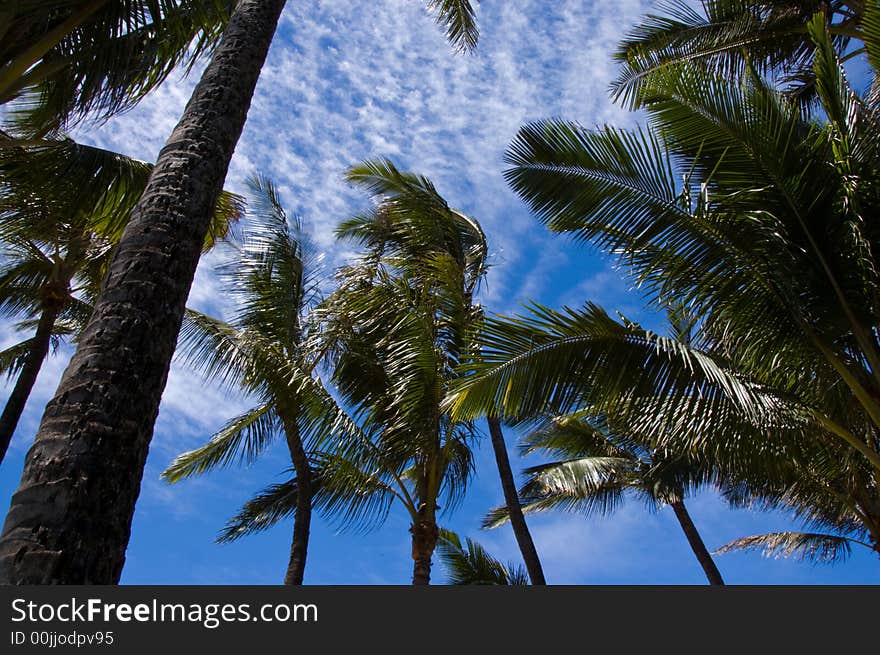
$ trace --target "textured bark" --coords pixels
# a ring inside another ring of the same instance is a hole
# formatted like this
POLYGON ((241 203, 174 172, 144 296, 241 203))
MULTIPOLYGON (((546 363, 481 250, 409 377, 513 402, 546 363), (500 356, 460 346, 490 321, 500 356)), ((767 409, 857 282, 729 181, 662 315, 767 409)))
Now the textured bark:
POLYGON ((545 585, 546 583, 539 557, 522 511, 508 455, 500 422, 497 418, 489 417, 487 420, 499 475, 511 524, 532 585, 545 585))
POLYGON ((414 563, 412 585, 430 585, 431 560, 439 535, 439 529, 432 516, 423 510, 419 521, 410 527, 410 531, 412 535, 412 556, 414 563))
POLYGON ((143 194, 118 245, 96 307, 55 395, 46 409, 0 537, 0 584, 115 584, 120 578, 149 444, 189 290, 207 230, 233 151, 243 128, 253 93, 285 0, 242 0, 237 6, 224 35, 171 137, 161 152, 143 194))
POLYGON ((292 542, 289 562, 284 581, 284 585, 302 585, 304 576, 310 530, 313 491, 312 486, 312 473, 308 458, 303 446, 295 421, 285 421, 285 431, 291 459, 296 474, 297 486, 297 499, 292 542))
POLYGON ((4 459, 7 451, 34 384, 37 378, 43 362, 48 354, 51 343, 51 337, 58 314, 59 308, 52 306, 46 306, 41 313, 31 347, 11 393, 0 417, 0 464, 4 459))
POLYGON ((670 504, 673 510, 693 551, 705 573, 710 585, 725 585, 720 573, 688 513, 682 501, 677 501, 670 504))

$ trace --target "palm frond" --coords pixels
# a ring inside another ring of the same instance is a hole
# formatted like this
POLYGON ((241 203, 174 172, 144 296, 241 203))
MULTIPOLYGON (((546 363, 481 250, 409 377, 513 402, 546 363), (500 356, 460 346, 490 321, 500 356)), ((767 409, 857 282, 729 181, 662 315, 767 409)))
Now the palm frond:
POLYGON ((751 536, 737 539, 717 549, 713 554, 722 554, 735 551, 757 551, 766 557, 789 558, 817 563, 833 564, 845 561, 851 554, 851 540, 840 536, 825 534, 790 532, 779 532, 751 536))
POLYGON ((528 585, 527 575, 522 566, 505 565, 495 559, 478 543, 468 538, 464 546, 456 533, 443 529, 437 544, 437 551, 449 574, 449 585, 528 585))
POLYGON ((628 327, 614 320, 599 306, 589 303, 581 310, 565 309, 557 311, 535 304, 529 307, 530 315, 487 317, 480 336, 481 358, 466 365, 468 373, 456 384, 446 401, 455 417, 474 418, 497 410, 512 418, 552 413, 564 414, 588 405, 594 413, 612 415, 636 401, 674 396, 688 402, 703 399, 753 417, 767 411, 766 400, 711 356, 673 340, 633 326, 628 327))
POLYGON ((447 37, 451 44, 459 50, 465 52, 469 52, 476 49, 479 33, 476 21, 475 11, 472 4, 469 0, 429 0, 428 5, 437 15, 436 21, 446 29, 447 37))
MULTIPOLYGON (((702 12, 695 10, 692 3, 681 0, 672 0, 659 4, 660 12, 646 15, 619 45, 615 57, 621 64, 621 71, 611 87, 614 98, 632 107, 639 107, 646 99, 641 95, 644 85, 668 68, 684 62, 695 62, 703 68, 728 79, 738 80, 752 67, 764 74, 777 75, 790 83, 798 78, 798 73, 810 67, 813 52, 805 26, 817 14, 835 28, 835 48, 843 50, 852 36, 860 36, 859 27, 862 15, 836 17, 840 4, 812 0, 808 2, 785 1, 772 3, 737 0, 709 0, 702 2, 702 12)), ((795 85, 794 92, 799 92, 801 88, 795 85)))
POLYGON ((0 43, 0 62, 6 69, 0 85, 0 103, 16 99, 13 120, 17 128, 28 134, 41 134, 73 126, 87 118, 100 121, 130 108, 164 80, 178 66, 190 67, 217 44, 235 3, 231 0, 135 0, 123 2, 85 2, 80 0, 48 3, 20 3, 0 43))
POLYGON ((217 537, 217 542, 221 543, 234 541, 240 538, 266 530, 295 513, 297 501, 297 487, 295 478, 285 482, 268 486, 244 504, 237 514, 228 521, 217 537))
POLYGON ((280 427, 279 420, 272 403, 266 402, 230 420, 202 447, 180 454, 162 474, 162 478, 172 484, 192 476, 201 474, 220 466, 228 466, 235 463, 253 463, 266 447, 276 439, 280 427))

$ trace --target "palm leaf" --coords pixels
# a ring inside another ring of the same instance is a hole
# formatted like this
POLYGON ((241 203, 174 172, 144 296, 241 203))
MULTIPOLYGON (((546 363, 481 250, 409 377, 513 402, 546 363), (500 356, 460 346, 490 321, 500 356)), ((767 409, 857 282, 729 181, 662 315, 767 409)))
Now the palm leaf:
MULTIPOLYGON (((621 72, 611 87, 614 98, 622 100, 631 107, 638 107, 646 100, 641 94, 643 86, 669 67, 685 62, 696 62, 702 67, 728 79, 738 79, 752 67, 763 73, 779 73, 787 82, 795 82, 793 93, 803 93, 797 82, 804 71, 810 69, 812 50, 805 26, 819 11, 830 10, 823 18, 830 23, 841 7, 818 0, 806 2, 785 1, 768 3, 739 0, 709 0, 702 2, 702 13, 695 10, 690 2, 672 0, 660 4, 661 13, 646 15, 619 45, 615 57, 621 64, 621 72)), ((835 46, 842 51, 851 36, 862 36, 858 29, 861 15, 850 16, 841 11, 841 20, 834 20, 835 46)))
POLYGON ((749 536, 737 539, 717 549, 713 554, 721 554, 734 551, 758 551, 767 557, 793 558, 797 560, 831 564, 843 562, 851 555, 851 540, 840 536, 814 533, 781 532, 749 536))
POLYGON ((448 40, 454 46, 461 51, 467 52, 472 51, 476 48, 479 35, 474 8, 470 0, 429 0, 428 5, 437 15, 437 22, 445 27, 448 40))
POLYGON ((230 420, 217 432, 211 438, 207 444, 195 450, 181 453, 162 474, 162 478, 171 483, 175 483, 192 476, 201 474, 220 466, 228 466, 235 463, 253 463, 269 444, 276 439, 280 427, 278 418, 273 408, 273 404, 266 402, 230 420))
POLYGON ((443 529, 437 544, 437 551, 449 574, 449 585, 525 585, 529 583, 525 571, 521 566, 505 565, 495 559, 481 546, 470 539, 466 539, 466 545, 462 545, 459 536, 453 532, 443 529))
MULTIPOLYGON (((66 32, 15 79, 8 80, 0 89, 0 103, 18 97, 15 120, 18 128, 32 135, 75 125, 87 117, 99 121, 130 108, 164 80, 179 65, 191 67, 199 57, 211 51, 218 41, 234 6, 231 0, 128 0, 98 3, 99 8, 66 32)), ((17 66, 47 33, 97 4, 74 0, 48 3, 20 3, 0 44, 1 64, 17 66)))

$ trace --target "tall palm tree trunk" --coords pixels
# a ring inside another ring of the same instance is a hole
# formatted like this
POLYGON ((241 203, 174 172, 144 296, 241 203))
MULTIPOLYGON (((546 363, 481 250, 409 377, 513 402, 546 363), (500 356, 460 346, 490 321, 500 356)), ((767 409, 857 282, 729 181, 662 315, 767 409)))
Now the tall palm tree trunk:
POLYGON ((720 573, 687 511, 683 501, 679 500, 671 503, 671 506, 694 553, 705 573, 710 585, 725 585, 720 573))
POLYGON ((494 417, 488 417, 487 420, 497 466, 510 521, 532 585, 546 585, 542 566, 536 549, 522 511, 499 419, 494 417))
POLYGON ((149 445, 185 305, 205 235, 285 0, 241 0, 181 119, 160 154, 149 181, 118 246, 96 307, 55 395, 47 407, 0 537, 0 584, 103 584, 119 582, 149 445))
POLYGON ((0 464, 4 459, 12 438, 43 363, 50 349, 52 333, 60 308, 53 305, 45 305, 38 321, 37 329, 26 357, 25 362, 20 372, 0 418, 0 464))
POLYGON ((296 475, 297 485, 297 495, 293 534, 289 562, 284 581, 284 585, 302 585, 304 577, 310 531, 313 492, 311 467, 300 437, 298 427, 295 421, 285 421, 285 430, 289 451, 296 475))

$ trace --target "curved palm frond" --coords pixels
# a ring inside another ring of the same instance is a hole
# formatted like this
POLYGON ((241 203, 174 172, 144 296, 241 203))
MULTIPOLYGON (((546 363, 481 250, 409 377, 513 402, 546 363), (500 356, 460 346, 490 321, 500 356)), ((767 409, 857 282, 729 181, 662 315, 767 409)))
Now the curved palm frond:
POLYGON ((695 10, 691 3, 680 0, 671 0, 660 4, 661 13, 646 15, 619 45, 614 58, 621 63, 621 71, 611 87, 613 97, 634 108, 643 104, 642 86, 670 66, 686 62, 696 62, 702 67, 729 79, 739 79, 752 67, 762 73, 779 75, 789 86, 791 95, 808 95, 812 89, 812 79, 808 72, 812 67, 813 51, 805 25, 816 17, 820 17, 834 34, 834 47, 844 52, 851 39, 864 39, 863 21, 868 3, 834 3, 821 0, 762 2, 735 0, 706 0, 702 2, 702 12, 695 10))
POLYGON ((171 483, 175 483, 192 476, 202 474, 219 466, 227 466, 237 463, 253 463, 270 443, 274 442, 280 427, 280 421, 273 409, 273 404, 268 401, 232 419, 210 438, 207 444, 197 449, 183 453, 177 457, 162 474, 162 478, 171 483))
POLYGON ((260 332, 271 338, 292 357, 300 344, 305 339, 308 326, 307 314, 320 300, 320 259, 303 228, 299 217, 289 218, 283 208, 279 193, 272 180, 263 175, 255 175, 247 181, 251 192, 249 211, 251 218, 242 229, 243 233, 236 260, 218 270, 237 302, 235 323, 243 328, 260 332))
POLYGON ((759 416, 774 408, 768 406, 769 400, 710 355, 638 327, 621 324, 596 305, 589 303, 581 310, 567 308, 557 311, 535 304, 529 306, 530 314, 511 317, 488 317, 482 325, 480 359, 466 364, 467 373, 455 386, 446 401, 454 416, 471 419, 497 410, 510 419, 550 413, 563 414, 588 406, 597 414, 624 410, 633 400, 665 398, 673 394, 684 403, 702 400, 715 404, 720 412, 726 406, 750 416, 759 416))
POLYGON ((719 554, 736 551, 760 551, 765 557, 790 558, 817 563, 833 564, 843 562, 850 556, 852 540, 837 535, 791 532, 778 532, 745 537, 732 541, 713 552, 719 554))
POLYGON ((282 483, 271 485, 260 492, 244 504, 238 513, 229 520, 220 532, 217 538, 217 542, 221 543, 234 541, 242 537, 257 533, 270 528, 279 522, 295 514, 297 503, 297 487, 295 478, 282 483))
POLYGON ((469 52, 476 48, 479 36, 479 32, 476 21, 475 11, 472 4, 469 0, 429 0, 428 7, 437 14, 437 22, 445 27, 448 41, 460 51, 469 52))
POLYGON ((268 370, 275 374, 277 367, 277 358, 272 357, 271 345, 258 334, 238 329, 228 323, 187 308, 178 339, 178 347, 174 355, 186 365, 201 373, 208 379, 227 389, 243 388, 253 393, 268 393, 267 384, 262 374, 265 370, 259 365, 266 364, 273 366, 268 370))
POLYGON ((466 539, 466 545, 462 545, 460 538, 456 533, 443 529, 437 547, 438 553, 449 574, 449 585, 528 585, 528 579, 525 570, 520 566, 506 565, 495 559, 478 543, 470 539, 466 539))

